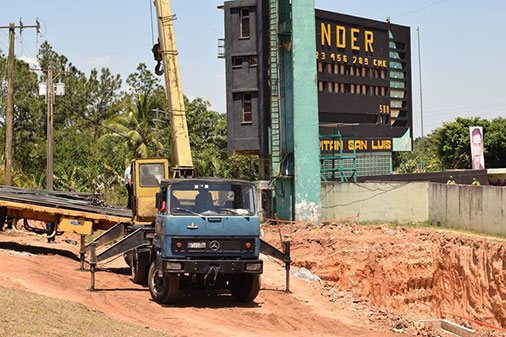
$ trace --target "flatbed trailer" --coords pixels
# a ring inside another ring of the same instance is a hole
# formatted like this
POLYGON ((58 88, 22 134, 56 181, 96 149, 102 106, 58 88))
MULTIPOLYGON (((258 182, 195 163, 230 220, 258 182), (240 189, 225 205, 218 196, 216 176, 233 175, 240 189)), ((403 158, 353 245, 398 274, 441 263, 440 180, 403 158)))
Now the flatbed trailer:
POLYGON ((28 220, 35 220, 55 223, 57 231, 74 232, 80 234, 90 234, 96 230, 107 230, 120 222, 130 221, 132 218, 132 214, 131 210, 120 208, 100 206, 100 196, 96 194, 86 193, 59 192, 40 190, 33 190, 0 186, 0 229, 8 221, 25 219, 28 220))
MULTIPOLYGON (((81 246, 80 250, 81 270, 84 270, 85 256, 89 253, 90 270, 92 274, 91 291, 95 288, 95 273, 97 263, 105 261, 122 254, 130 254, 127 262, 132 269, 132 280, 137 283, 144 283, 144 279, 139 273, 139 268, 144 266, 132 262, 148 257, 152 250, 155 231, 154 223, 134 221, 131 210, 122 208, 106 207, 101 205, 100 194, 35 190, 0 186, 0 230, 8 223, 16 223, 20 220, 24 220, 26 230, 33 230, 26 220, 33 220, 45 222, 51 222, 55 224, 54 232, 45 234, 54 235, 58 232, 73 232, 81 235, 81 246), (85 236, 91 234, 97 230, 106 230, 89 244, 85 246, 85 236), (109 247, 97 254, 97 248, 107 246, 109 247)), ((286 271, 286 290, 289 289, 290 249, 289 243, 285 242, 284 253, 260 239, 260 252, 284 262, 286 271)), ((41 227, 38 231, 44 231, 41 227)))

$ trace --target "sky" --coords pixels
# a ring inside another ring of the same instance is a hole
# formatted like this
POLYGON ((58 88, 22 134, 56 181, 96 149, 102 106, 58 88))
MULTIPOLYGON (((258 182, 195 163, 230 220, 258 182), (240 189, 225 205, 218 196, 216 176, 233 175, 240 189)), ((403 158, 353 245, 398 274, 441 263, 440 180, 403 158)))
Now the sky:
MULTIPOLYGON (((420 136, 420 104, 417 37, 416 30, 420 29, 424 123, 424 133, 428 134, 446 121, 452 121, 458 116, 466 117, 477 116, 485 118, 506 117, 506 96, 503 81, 506 77, 506 38, 504 34, 506 30, 506 2, 497 0, 474 1, 466 0, 373 0, 315 0, 316 8, 379 20, 391 17, 391 22, 411 27, 412 57, 412 73, 414 137, 420 136)), ((151 52, 153 35, 151 29, 150 0, 88 0, 84 1, 68 0, 3 0, 0 16, 0 26, 8 25, 10 21, 19 22, 19 17, 27 25, 33 25, 37 17, 41 22, 41 36, 37 40, 35 30, 26 29, 21 36, 17 35, 15 49, 16 58, 33 59, 41 42, 47 40, 60 53, 66 56, 78 68, 88 74, 92 68, 109 67, 112 72, 121 74, 123 81, 142 62, 153 68, 155 64, 151 52)), ((212 0, 172 0, 172 11, 176 14, 175 31, 184 93, 190 98, 201 97, 211 102, 213 110, 226 113, 225 90, 225 61, 217 58, 218 39, 224 37, 223 12, 216 8, 224 1, 212 0)), ((8 43, 8 30, 0 30, 0 49, 6 54, 8 43)), ((157 35, 156 23, 153 23, 155 40, 157 35)))

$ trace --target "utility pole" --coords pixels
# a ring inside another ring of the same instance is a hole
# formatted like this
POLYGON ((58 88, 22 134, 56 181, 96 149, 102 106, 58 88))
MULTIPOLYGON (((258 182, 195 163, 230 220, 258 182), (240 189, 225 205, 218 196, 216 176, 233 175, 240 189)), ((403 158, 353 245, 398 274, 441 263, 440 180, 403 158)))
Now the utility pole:
POLYGON ((64 84, 60 83, 56 83, 57 89, 55 94, 54 87, 55 89, 54 83, 53 72, 57 73, 56 78, 61 74, 67 74, 71 73, 70 71, 54 69, 49 65, 48 69, 40 69, 30 68, 30 70, 37 71, 46 72, 47 74, 46 88, 44 92, 39 95, 46 95, 47 111, 47 144, 46 183, 46 188, 49 192, 53 190, 53 163, 54 135, 53 121, 54 111, 55 96, 64 95, 65 90, 64 84))
POLYGON ((424 131, 423 112, 423 108, 422 89, 422 75, 421 60, 420 41, 420 36, 419 27, 417 27, 418 44, 418 48, 419 68, 419 77, 420 101, 421 121, 421 136, 423 140, 424 135, 424 131))
POLYGON ((12 151, 13 129, 14 98, 14 63, 15 59, 14 54, 14 29, 15 25, 12 21, 9 25, 9 43, 8 66, 8 77, 7 100, 6 125, 6 146, 5 150, 6 162, 5 172, 6 178, 6 185, 11 187, 12 181, 12 151))
POLYGON ((6 124, 6 134, 5 151, 6 163, 5 167, 6 185, 9 186, 12 184, 12 153, 13 131, 14 98, 14 66, 15 62, 14 47, 14 41, 15 29, 19 29, 21 33, 26 28, 36 28, 39 34, 40 25, 38 21, 36 21, 36 25, 30 26, 24 26, 20 19, 19 25, 17 26, 11 21, 8 26, 0 26, 0 29, 9 29, 9 41, 8 64, 8 74, 7 101, 6 124))
POLYGON ((53 190, 53 146, 54 142, 53 135, 53 114, 54 96, 53 75, 53 71, 51 66, 49 66, 47 72, 47 92, 46 96, 47 102, 47 184, 46 188, 49 192, 53 190))

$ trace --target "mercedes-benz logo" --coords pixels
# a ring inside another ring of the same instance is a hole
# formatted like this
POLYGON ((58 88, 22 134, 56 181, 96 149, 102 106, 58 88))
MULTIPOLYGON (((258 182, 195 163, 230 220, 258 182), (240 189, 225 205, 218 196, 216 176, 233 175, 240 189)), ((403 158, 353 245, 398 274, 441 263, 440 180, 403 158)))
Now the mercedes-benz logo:
POLYGON ((211 243, 210 241, 209 248, 213 251, 218 251, 220 247, 220 245, 218 241, 212 241, 211 243))

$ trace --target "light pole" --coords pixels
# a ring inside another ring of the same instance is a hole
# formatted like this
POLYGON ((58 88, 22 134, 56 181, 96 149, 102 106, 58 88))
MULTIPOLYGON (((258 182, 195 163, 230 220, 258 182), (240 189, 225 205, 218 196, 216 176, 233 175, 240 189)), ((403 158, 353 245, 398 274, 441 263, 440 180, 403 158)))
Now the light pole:
POLYGON ((422 83, 422 74, 421 61, 420 40, 420 34, 419 27, 417 28, 418 44, 418 50, 419 68, 419 72, 420 100, 421 121, 421 136, 422 140, 424 136, 424 127, 423 116, 423 112, 422 83))

